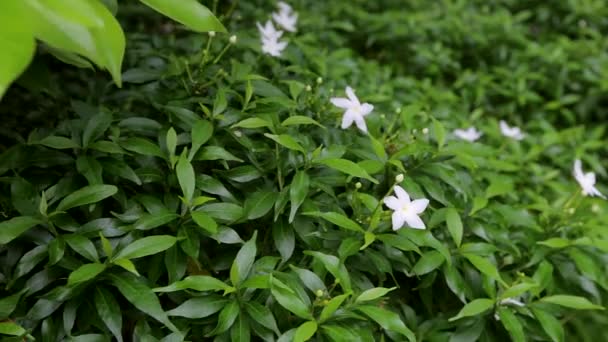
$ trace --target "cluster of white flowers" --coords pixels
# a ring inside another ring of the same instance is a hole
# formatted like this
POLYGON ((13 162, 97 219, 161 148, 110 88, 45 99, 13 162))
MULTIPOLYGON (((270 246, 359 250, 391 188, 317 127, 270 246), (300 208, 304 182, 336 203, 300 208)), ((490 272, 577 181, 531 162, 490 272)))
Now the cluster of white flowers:
MULTIPOLYGON (((262 48, 263 52, 274 57, 279 57, 283 51, 287 46, 287 41, 279 41, 283 34, 283 30, 277 30, 273 24, 272 20, 268 20, 263 26, 259 23, 256 23, 261 36, 262 48)), ((295 32, 298 16, 289 5, 283 2, 278 3, 279 11, 272 13, 272 17, 276 23, 279 26, 286 31, 295 32)))
MULTIPOLYGON (((500 130, 503 136, 516 140, 520 140, 524 139, 525 135, 519 127, 515 126, 509 126, 504 120, 500 120, 499 124, 500 130)), ((454 130, 454 134, 457 138, 471 142, 478 140, 483 134, 474 127, 470 127, 467 129, 458 129, 454 130)))

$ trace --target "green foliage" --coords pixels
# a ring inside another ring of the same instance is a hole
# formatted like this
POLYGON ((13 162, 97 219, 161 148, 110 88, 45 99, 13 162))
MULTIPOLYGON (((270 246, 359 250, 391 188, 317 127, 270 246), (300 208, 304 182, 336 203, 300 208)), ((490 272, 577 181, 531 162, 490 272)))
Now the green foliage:
MULTIPOLYGON (((23 113, 23 120, 0 129, 0 336, 17 340, 256 341, 604 341, 608 283, 606 275, 608 204, 601 198, 584 196, 572 173, 573 160, 581 158, 586 171, 596 172, 598 190, 606 194, 606 123, 593 121, 606 113, 604 33, 608 8, 601 0, 547 5, 543 2, 501 1, 315 1, 301 0, 291 4, 300 14, 296 33, 282 33, 289 44, 278 58, 262 53, 256 23, 266 21, 274 8, 265 1, 213 2, 212 8, 238 38, 176 31, 140 14, 147 10, 142 4, 121 5, 123 27, 129 27, 121 90, 108 87, 108 79, 84 71, 58 70, 42 93, 30 93, 12 86, 3 108, 23 113), (427 229, 395 228, 385 198, 395 195, 397 184, 414 200, 429 199, 428 207, 418 214, 427 229), (343 112, 329 99, 342 96, 347 85, 375 109, 365 117, 367 135, 354 127, 340 129, 343 112), (473 125, 485 134, 474 143, 456 139, 452 131, 473 125), (521 141, 502 136, 498 121, 520 126, 527 136, 521 141), (49 120, 37 122, 39 112, 49 120)), ((97 26, 93 0, 71 7, 60 1, 47 2, 70 19, 61 22, 97 26)), ((173 18, 186 15, 209 17, 207 10, 192 11, 160 1, 143 2, 173 18)), ((205 24, 189 17, 184 24, 205 24)))
MULTIPOLYGON (((116 85, 122 86, 122 65, 125 47, 125 38, 122 28, 114 16, 118 9, 117 0, 25 0, 23 1, 3 1, 0 5, 0 48, 3 52, 0 56, 0 62, 3 66, 0 76, 0 99, 6 90, 24 71, 34 56, 36 39, 43 42, 49 52, 64 62, 80 67, 92 67, 91 62, 98 67, 109 71, 116 85)), ((197 32, 217 31, 225 33, 225 28, 210 11, 196 0, 140 0, 146 5, 197 32)))

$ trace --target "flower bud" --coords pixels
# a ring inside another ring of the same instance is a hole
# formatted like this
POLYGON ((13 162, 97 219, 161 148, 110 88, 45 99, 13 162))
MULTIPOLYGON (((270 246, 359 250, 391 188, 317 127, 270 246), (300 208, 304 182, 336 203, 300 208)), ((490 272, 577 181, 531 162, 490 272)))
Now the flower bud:
POLYGON ((593 204, 591 207, 591 211, 594 213, 599 213, 601 208, 600 207, 598 204, 593 204))
POLYGON ((322 297, 324 295, 324 291, 322 289, 318 289, 315 293, 316 296, 318 297, 322 297))
POLYGON ((236 44, 237 40, 237 36, 236 35, 232 35, 229 39, 229 42, 232 44, 236 44))
POLYGON ((241 131, 237 130, 235 132, 234 130, 234 135, 239 138, 243 135, 242 134, 241 131))
POLYGON ((362 186, 361 182, 357 182, 355 185, 356 189, 360 189, 362 186))
POLYGON ((575 208, 572 207, 567 209, 568 214, 572 215, 573 214, 575 213, 575 208))
POLYGON ((404 176, 403 174, 399 174, 395 177, 395 181, 398 183, 400 183, 404 181, 404 176))
POLYGON ((305 87, 306 91, 310 92, 311 90, 312 92, 312 87, 310 85, 306 85, 306 89, 305 87))
POLYGON ((427 135, 429 133, 429 129, 426 127, 422 129, 422 133, 425 135, 427 135))
POLYGON ((209 31, 208 33, 209 37, 215 37, 216 33, 215 31, 209 31))
POLYGON ((322 84, 323 83, 323 79, 320 77, 319 76, 316 80, 317 85, 318 84, 322 84))

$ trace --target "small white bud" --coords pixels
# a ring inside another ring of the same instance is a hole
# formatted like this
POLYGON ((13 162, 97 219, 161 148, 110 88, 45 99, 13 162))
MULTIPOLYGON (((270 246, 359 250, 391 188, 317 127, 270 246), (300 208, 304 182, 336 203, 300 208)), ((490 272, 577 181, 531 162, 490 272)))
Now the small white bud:
POLYGON ((422 133, 425 135, 427 135, 429 133, 429 129, 425 127, 425 128, 422 129, 422 133))
POLYGON ((385 114, 381 114, 380 117, 381 119, 385 119, 386 117, 386 115, 385 114))
POLYGON ((236 44, 237 40, 237 36, 236 35, 232 35, 229 39, 229 42, 232 44, 236 44))
POLYGON ((599 213, 601 208, 600 207, 598 204, 593 204, 591 208, 591 211, 594 213, 599 213))
POLYGON ((355 185, 356 189, 360 189, 362 186, 361 182, 357 182, 355 185))
POLYGON ((403 174, 399 174, 395 177, 395 181, 398 183, 400 183, 404 181, 404 176, 403 174))
POLYGON ((575 213, 575 208, 572 207, 567 209, 567 213, 571 215, 575 213))
POLYGON ((398 107, 395 109, 395 113, 398 114, 401 112, 401 107, 398 107))
POLYGON ((412 132, 412 134, 416 134, 417 133, 417 129, 413 129, 412 132))
POLYGON ((324 291, 322 289, 318 289, 315 293, 316 296, 318 297, 322 297, 324 295, 324 291))
POLYGON ((235 133, 234 134, 235 136, 240 138, 242 135, 241 131, 237 130, 233 132, 235 133))
POLYGON ((306 91, 310 92, 311 90, 312 92, 312 87, 310 85, 306 85, 306 89, 305 87, 306 91))
POLYGON ((316 80, 317 85, 318 84, 322 84, 323 83, 323 79, 320 77, 319 76, 316 80))
POLYGON ((216 33, 215 31, 209 31, 208 33, 209 37, 215 37, 216 33))

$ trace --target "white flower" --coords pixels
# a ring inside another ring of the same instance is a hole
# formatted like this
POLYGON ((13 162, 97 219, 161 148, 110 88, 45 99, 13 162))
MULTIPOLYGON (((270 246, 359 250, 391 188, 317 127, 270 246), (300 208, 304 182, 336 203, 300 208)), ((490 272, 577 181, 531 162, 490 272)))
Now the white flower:
POLYGON ((412 228, 419 229, 424 229, 426 228, 424 223, 419 216, 426 208, 429 203, 429 199, 419 199, 411 201, 407 192, 401 186, 394 186, 394 191, 397 196, 390 196, 384 199, 385 205, 394 211, 392 215, 392 227, 395 231, 401 228, 405 223, 412 228))
POLYGON ((287 44, 287 42, 283 41, 278 41, 278 39, 270 39, 262 37, 262 51, 265 53, 275 57, 279 57, 284 49, 286 48, 287 44))
POLYGON ((574 163, 573 174, 575 178, 581 187, 583 195, 588 196, 597 196, 606 199, 606 197, 595 187, 596 179, 595 173, 591 172, 583 173, 581 159, 576 159, 574 163))
POLYGON ((296 32, 296 26, 298 18, 297 12, 293 12, 291 7, 287 4, 283 2, 278 3, 279 8, 279 12, 272 13, 272 17, 277 24, 287 31, 292 32, 296 32))
POLYGON ((470 142, 474 142, 475 141, 481 137, 483 133, 477 131, 475 127, 471 127, 465 130, 461 129, 458 129, 454 130, 454 135, 459 138, 470 142))
POLYGON ((364 117, 371 113, 374 107, 368 103, 360 103, 353 90, 351 87, 347 86, 345 90, 348 98, 331 98, 330 100, 333 105, 346 110, 344 113, 342 121, 341 128, 345 129, 351 126, 354 121, 357 127, 363 132, 367 133, 367 128, 364 117))
POLYGON ((282 36, 283 32, 284 31, 278 30, 276 29, 273 24, 271 20, 268 20, 263 27, 259 22, 255 22, 261 35, 263 39, 274 40, 276 40, 282 36))
POLYGON ((508 125, 505 121, 501 120, 499 123, 500 129, 503 136, 515 139, 516 140, 520 140, 524 139, 525 135, 521 130, 519 127, 514 126, 512 127, 508 126, 508 125))

